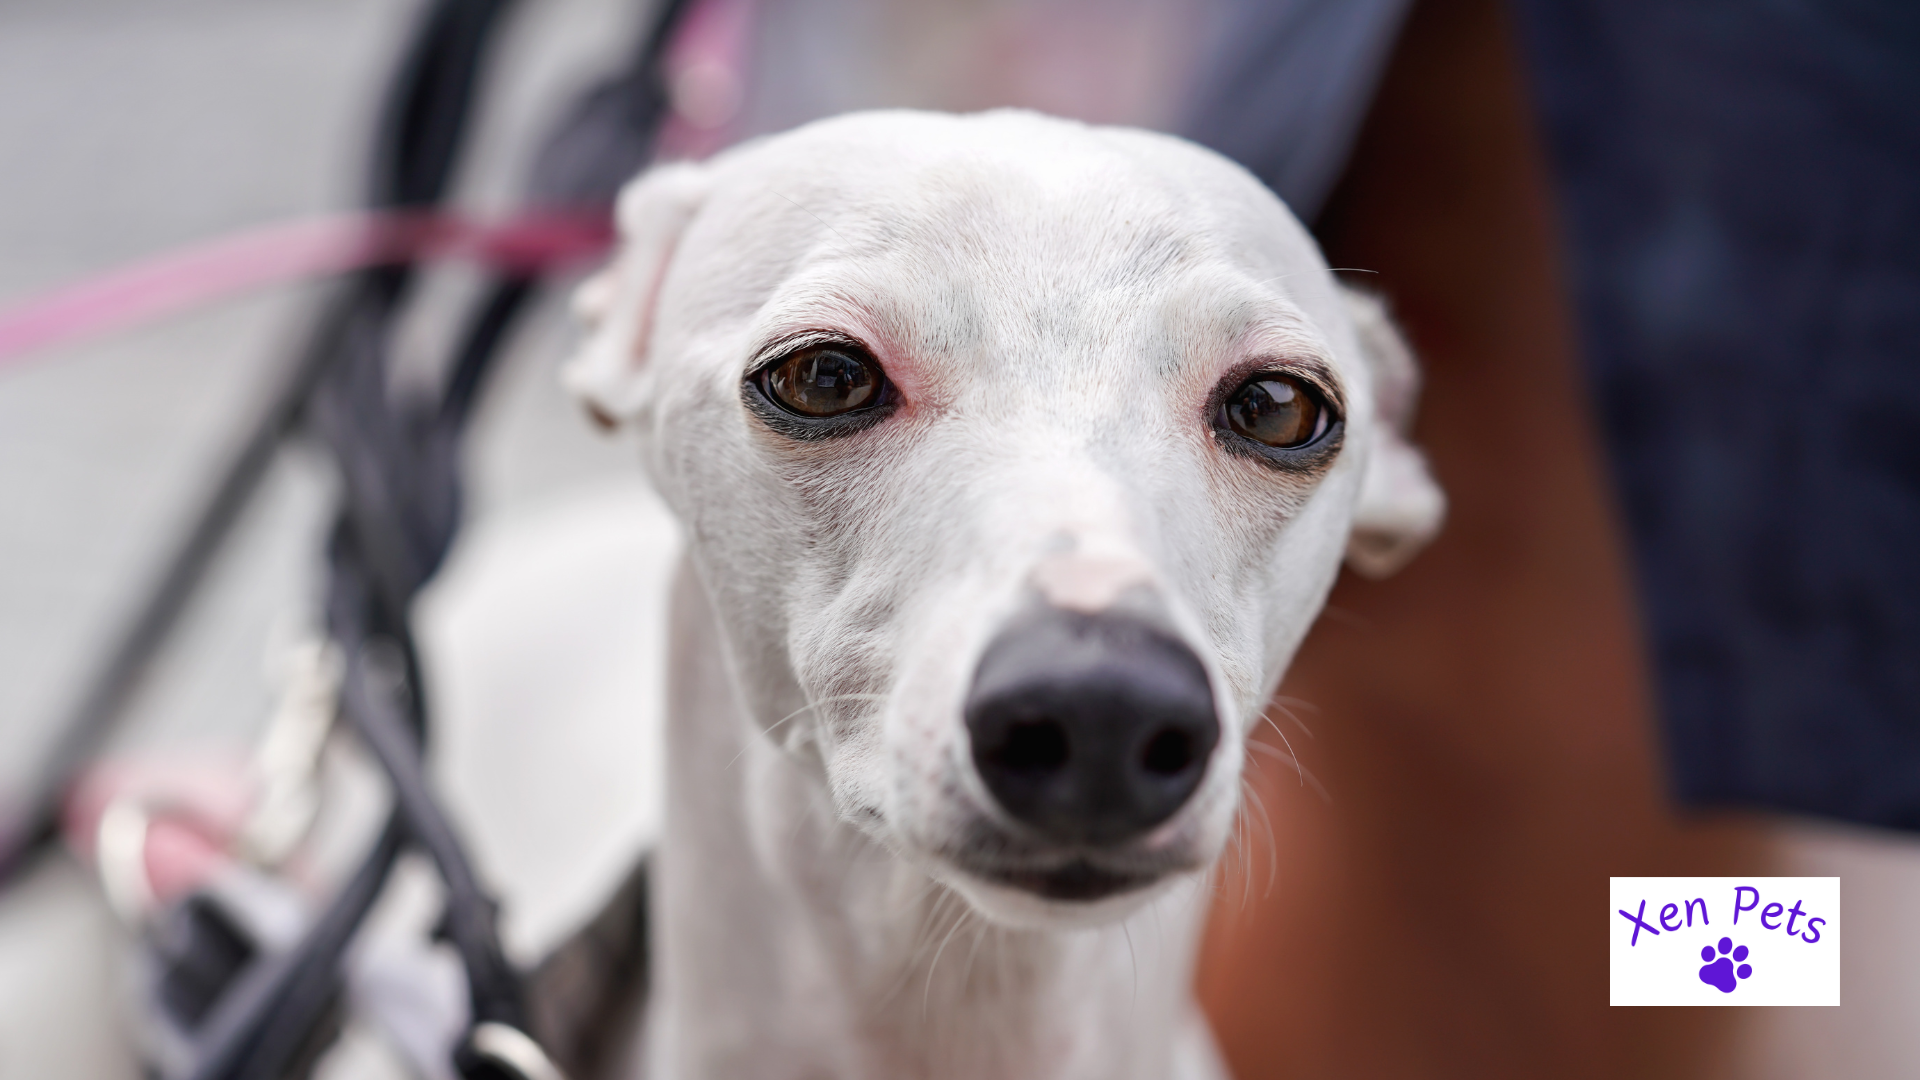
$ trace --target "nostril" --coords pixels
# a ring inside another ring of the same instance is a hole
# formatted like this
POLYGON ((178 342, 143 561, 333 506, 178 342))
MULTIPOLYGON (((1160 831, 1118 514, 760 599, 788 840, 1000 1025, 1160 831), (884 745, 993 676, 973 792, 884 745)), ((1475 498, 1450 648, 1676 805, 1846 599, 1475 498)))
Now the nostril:
POLYGON ((1199 656, 1175 636, 1126 616, 1044 610, 1002 631, 983 652, 963 709, 974 772, 1002 811, 1056 842, 1112 846, 1135 838, 1175 815, 1202 783, 1220 734, 1207 672, 1199 656))
POLYGON ((1146 744, 1142 754, 1141 765, 1149 772, 1164 776, 1176 776, 1193 764, 1195 756, 1192 738, 1187 733, 1175 728, 1168 727, 1160 730, 1146 744))
POLYGON ((1054 772, 1066 765, 1069 755, 1069 744, 1064 726, 1055 720, 1017 722, 1008 728, 1004 741, 991 755, 994 763, 1011 772, 1033 774, 1054 772))

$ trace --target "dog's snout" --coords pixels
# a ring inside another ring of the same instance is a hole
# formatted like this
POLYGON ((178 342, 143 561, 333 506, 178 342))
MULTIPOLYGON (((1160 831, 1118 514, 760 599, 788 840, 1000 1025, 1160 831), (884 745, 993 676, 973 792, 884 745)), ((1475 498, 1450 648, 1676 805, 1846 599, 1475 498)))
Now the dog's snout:
POLYGON ((1197 789, 1220 735, 1214 700, 1204 666, 1191 649, 1161 630, 1131 617, 1052 610, 1004 631, 985 651, 964 709, 975 765, 988 790, 1008 814, 1057 842, 1111 845, 1132 838, 1170 818, 1197 789))

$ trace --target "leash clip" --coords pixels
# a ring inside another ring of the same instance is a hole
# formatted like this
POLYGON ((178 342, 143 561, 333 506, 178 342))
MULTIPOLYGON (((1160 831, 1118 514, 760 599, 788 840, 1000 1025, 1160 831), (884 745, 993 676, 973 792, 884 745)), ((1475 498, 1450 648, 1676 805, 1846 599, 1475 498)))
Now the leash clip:
POLYGON ((497 1022, 483 1022, 474 1026, 455 1056, 456 1065, 465 1080, 566 1080, 564 1073, 550 1059, 535 1040, 515 1027, 497 1022))

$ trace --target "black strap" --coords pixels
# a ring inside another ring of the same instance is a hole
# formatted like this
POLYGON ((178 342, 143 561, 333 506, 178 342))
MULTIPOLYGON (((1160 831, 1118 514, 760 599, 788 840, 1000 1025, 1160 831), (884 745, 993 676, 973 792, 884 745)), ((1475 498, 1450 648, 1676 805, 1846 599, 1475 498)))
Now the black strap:
MULTIPOLYGON (((343 711, 379 759, 394 786, 396 807, 382 839, 290 961, 253 988, 246 1018, 223 1029, 204 1050, 195 1080, 274 1080, 310 1040, 337 992, 339 958, 372 899, 398 856, 397 834, 428 851, 447 885, 445 929, 467 971, 473 1029, 456 1060, 464 1076, 514 1076, 526 1054, 544 1055, 529 1038, 518 1055, 491 1049, 476 1035, 523 1036, 529 1027, 520 980, 500 949, 495 908, 424 779, 420 758, 428 723, 418 659, 407 615, 410 599, 440 566, 460 518, 457 452, 461 433, 502 342, 538 284, 524 273, 497 277, 473 310, 438 401, 396 401, 389 390, 387 349, 393 322, 404 303, 412 268, 400 265, 362 275, 328 326, 338 349, 310 396, 310 416, 339 465, 346 495, 329 544, 328 628, 349 658, 343 689, 343 711)), ((507 3, 442 1, 424 19, 384 114, 372 193, 379 204, 419 206, 442 195, 471 109, 481 54, 507 3)), ((650 20, 629 69, 585 97, 550 140, 531 183, 536 205, 571 209, 608 205, 619 184, 644 164, 667 103, 660 71, 665 48, 686 0, 670 0, 650 20)))
MULTIPOLYGON (((392 329, 405 308, 416 269, 404 261, 353 274, 327 300, 303 349, 59 733, 24 816, 0 825, 0 882, 55 838, 61 796, 122 715, 284 441, 305 420, 325 441, 341 472, 345 494, 329 545, 328 628, 349 656, 343 710, 384 766, 396 790, 395 809, 372 850, 297 946, 243 974, 199 1027, 194 1064, 181 1074, 200 1080, 277 1080, 309 1049, 339 993, 341 956, 408 842, 427 850, 447 883, 446 931, 467 966, 475 1030, 492 1037, 487 1045, 470 1037, 458 1060, 468 1076, 512 1076, 538 1044, 513 1042, 528 1028, 519 980, 498 945, 494 909, 421 773, 428 713, 407 613, 411 598, 439 567, 459 522, 458 441, 501 346, 540 284, 529 272, 501 273, 474 306, 437 399, 394 400, 387 375, 392 329)), ((487 54, 513 6, 511 0, 429 0, 389 85, 377 125, 367 201, 373 208, 429 208, 443 201, 472 121, 487 54)), ((572 212, 609 206, 619 185, 644 165, 667 106, 661 60, 689 0, 663 0, 648 19, 624 70, 583 97, 549 136, 529 179, 533 205, 572 212)))

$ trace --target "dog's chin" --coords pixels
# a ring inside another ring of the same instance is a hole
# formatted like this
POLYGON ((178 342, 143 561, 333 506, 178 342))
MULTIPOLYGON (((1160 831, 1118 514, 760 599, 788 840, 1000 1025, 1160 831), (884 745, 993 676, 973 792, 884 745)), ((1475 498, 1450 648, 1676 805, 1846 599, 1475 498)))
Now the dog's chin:
POLYGON ((1075 859, 1047 869, 996 870, 984 872, 952 868, 938 874, 942 882, 960 894, 986 920, 1011 929, 1030 930, 1082 929, 1110 924, 1124 919, 1160 895, 1190 873, 1137 873, 1107 869, 1089 860, 1075 859))

